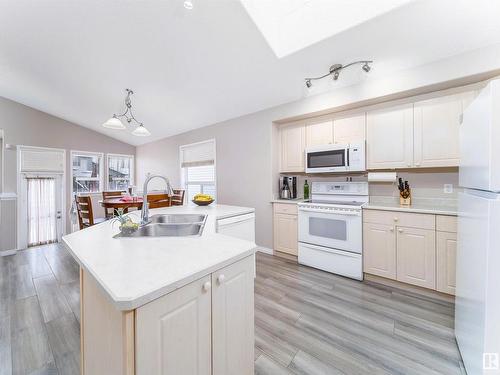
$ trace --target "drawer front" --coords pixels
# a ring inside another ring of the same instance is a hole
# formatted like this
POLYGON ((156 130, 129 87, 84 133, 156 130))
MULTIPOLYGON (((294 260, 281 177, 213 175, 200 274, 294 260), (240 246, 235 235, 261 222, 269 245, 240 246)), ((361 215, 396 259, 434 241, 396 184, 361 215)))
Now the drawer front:
POLYGON ((454 216, 436 215, 436 230, 439 231, 449 232, 456 233, 457 231, 457 218, 458 217, 454 216))
POLYGON ((276 213, 289 214, 293 215, 297 215, 297 204, 276 203, 273 204, 273 205, 275 214, 276 213))
POLYGON ((435 229, 435 215, 429 214, 422 214, 394 211, 372 210, 363 210, 363 222, 372 223, 416 228, 427 229, 435 229))

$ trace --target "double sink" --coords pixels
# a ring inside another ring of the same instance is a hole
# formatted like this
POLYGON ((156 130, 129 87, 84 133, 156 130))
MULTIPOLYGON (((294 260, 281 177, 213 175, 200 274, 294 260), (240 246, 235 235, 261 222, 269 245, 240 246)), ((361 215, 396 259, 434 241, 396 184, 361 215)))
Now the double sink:
POLYGON ((208 215, 190 214, 158 214, 150 217, 150 223, 140 226, 136 231, 127 234, 123 233, 120 233, 114 237, 158 237, 169 236, 173 237, 186 236, 197 236, 201 235, 208 215))

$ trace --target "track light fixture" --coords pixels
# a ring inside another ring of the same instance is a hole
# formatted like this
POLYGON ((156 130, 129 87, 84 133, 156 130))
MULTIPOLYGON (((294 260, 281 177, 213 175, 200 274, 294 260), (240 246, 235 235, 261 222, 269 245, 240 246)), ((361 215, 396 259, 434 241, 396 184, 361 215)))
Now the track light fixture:
POLYGON ((305 83, 307 88, 312 88, 312 80, 319 80, 324 78, 328 76, 332 76, 333 80, 338 80, 341 71, 346 68, 358 64, 363 64, 362 68, 367 74, 371 69, 370 64, 374 62, 371 60, 363 60, 361 61, 356 61, 345 65, 339 64, 335 64, 330 67, 328 73, 322 76, 316 77, 305 78, 305 83))

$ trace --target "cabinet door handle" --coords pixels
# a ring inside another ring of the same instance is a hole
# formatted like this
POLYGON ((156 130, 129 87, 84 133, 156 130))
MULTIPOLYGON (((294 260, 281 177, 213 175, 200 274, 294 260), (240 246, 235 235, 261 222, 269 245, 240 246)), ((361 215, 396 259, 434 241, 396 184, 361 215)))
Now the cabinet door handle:
POLYGON ((390 229, 391 232, 394 232, 394 228, 392 226, 390 229))
POLYGON ((415 163, 415 164, 418 168, 420 165, 420 163, 415 163))
POLYGON ((394 217, 394 221, 397 222, 398 220, 398 218, 396 217, 394 217))
POLYGON ((403 229, 399 228, 398 231, 400 233, 404 232, 403 231, 403 229))
POLYGON ((203 290, 204 292, 208 292, 211 288, 211 283, 209 282, 205 282, 203 285, 203 290))
POLYGON ((223 274, 219 275, 217 278, 218 284, 222 284, 223 283, 225 279, 225 275, 223 274))

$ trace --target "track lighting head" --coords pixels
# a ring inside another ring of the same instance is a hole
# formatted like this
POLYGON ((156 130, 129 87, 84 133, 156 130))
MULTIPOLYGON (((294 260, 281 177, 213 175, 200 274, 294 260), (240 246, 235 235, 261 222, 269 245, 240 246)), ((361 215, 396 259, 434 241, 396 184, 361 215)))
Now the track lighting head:
POLYGON ((334 81, 338 80, 341 71, 346 68, 356 64, 363 64, 362 68, 366 73, 370 72, 371 68, 369 64, 374 62, 371 60, 362 60, 360 61, 356 61, 345 65, 339 64, 334 64, 330 66, 328 73, 318 77, 305 78, 305 83, 308 88, 312 87, 312 80, 319 80, 326 77, 331 75, 334 81))

